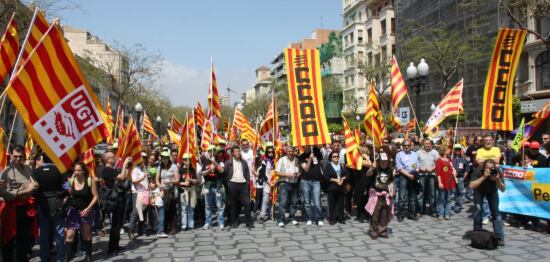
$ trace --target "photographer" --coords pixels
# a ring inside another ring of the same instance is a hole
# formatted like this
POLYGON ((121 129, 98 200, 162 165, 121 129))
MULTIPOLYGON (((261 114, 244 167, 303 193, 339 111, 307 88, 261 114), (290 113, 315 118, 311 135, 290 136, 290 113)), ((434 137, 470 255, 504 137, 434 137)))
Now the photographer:
POLYGON ((505 189, 502 172, 496 168, 496 162, 492 159, 488 159, 483 162, 482 166, 475 170, 472 176, 472 181, 470 182, 470 186, 474 191, 474 202, 477 208, 474 217, 474 231, 481 230, 482 228, 482 224, 483 202, 485 198, 488 200, 490 212, 493 219, 493 230, 499 239, 498 244, 500 246, 504 246, 504 236, 503 223, 498 209, 499 199, 497 189, 504 193, 505 189))

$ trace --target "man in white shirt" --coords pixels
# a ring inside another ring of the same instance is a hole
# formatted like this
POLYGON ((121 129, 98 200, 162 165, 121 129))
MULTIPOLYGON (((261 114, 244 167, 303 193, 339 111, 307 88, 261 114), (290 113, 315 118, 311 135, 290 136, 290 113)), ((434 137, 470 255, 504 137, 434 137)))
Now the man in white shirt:
POLYGON ((294 217, 296 209, 295 208, 297 202, 299 189, 298 179, 299 177, 299 165, 296 156, 300 154, 299 149, 288 145, 287 149, 286 156, 282 157, 277 163, 275 171, 277 176, 279 177, 279 181, 278 185, 279 191, 278 201, 279 201, 277 220, 279 228, 284 226, 285 215, 288 207, 289 217, 293 226, 298 224, 294 217))
POLYGON ((254 227, 250 209, 250 193, 249 189, 250 177, 250 173, 248 165, 241 156, 241 150, 237 145, 231 149, 232 157, 230 160, 226 161, 224 166, 222 169, 229 188, 231 210, 230 214, 233 228, 238 227, 238 216, 242 207, 244 207, 244 213, 246 221, 246 226, 250 229, 254 227))

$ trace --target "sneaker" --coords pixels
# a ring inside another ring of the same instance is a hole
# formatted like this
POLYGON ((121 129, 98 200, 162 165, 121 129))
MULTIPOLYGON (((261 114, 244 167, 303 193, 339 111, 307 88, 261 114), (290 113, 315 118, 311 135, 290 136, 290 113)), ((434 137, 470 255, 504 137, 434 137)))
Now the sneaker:
POLYGON ((279 223, 278 224, 279 227, 284 227, 284 223, 281 222, 279 223))
POLYGON ((319 221, 318 224, 319 228, 320 227, 324 226, 324 222, 323 221, 319 221))
POLYGON ((298 222, 296 220, 292 220, 291 224, 294 225, 298 225, 298 222))
POLYGON ((484 218, 486 219, 483 219, 482 223, 483 225, 487 225, 489 223, 489 219, 488 218, 484 218))
POLYGON ((157 233, 157 238, 166 238, 169 236, 163 232, 161 233, 157 233))
POLYGON ((449 220, 450 218, 450 216, 444 216, 445 221, 446 220, 449 220))
POLYGON ((223 231, 224 229, 224 225, 219 225, 219 230, 223 231))
POLYGON ((121 235, 125 234, 124 228, 121 228, 120 233, 121 235))
POLYGON ((311 226, 312 224, 312 223, 309 219, 306 223, 307 226, 311 226))
POLYGON ((202 229, 204 230, 208 230, 210 228, 210 224, 205 224, 202 229))

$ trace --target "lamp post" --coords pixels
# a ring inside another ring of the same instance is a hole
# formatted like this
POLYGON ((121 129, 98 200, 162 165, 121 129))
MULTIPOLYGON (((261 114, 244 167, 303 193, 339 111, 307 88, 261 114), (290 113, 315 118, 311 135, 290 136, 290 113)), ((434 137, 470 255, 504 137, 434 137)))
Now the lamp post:
POLYGON ((360 128, 360 122, 361 118, 360 115, 356 115, 357 127, 358 128, 360 128))
POLYGON ((159 116, 157 116, 156 119, 156 123, 157 123, 156 127, 158 131, 158 134, 160 137, 161 133, 161 124, 162 118, 159 116))
MULTIPOLYGON (((416 100, 415 101, 415 110, 417 118, 421 117, 420 116, 420 94, 422 89, 425 89, 426 83, 426 79, 429 72, 429 67, 424 58, 422 58, 417 68, 412 61, 406 71, 406 73, 411 83, 411 91, 414 91, 416 100)), ((420 136, 420 131, 421 130, 417 129, 417 135, 420 136)))
POLYGON ((134 108, 137 114, 137 123, 136 125, 138 133, 141 137, 141 114, 143 110, 143 108, 142 104, 138 102, 135 106, 135 108, 134 108))

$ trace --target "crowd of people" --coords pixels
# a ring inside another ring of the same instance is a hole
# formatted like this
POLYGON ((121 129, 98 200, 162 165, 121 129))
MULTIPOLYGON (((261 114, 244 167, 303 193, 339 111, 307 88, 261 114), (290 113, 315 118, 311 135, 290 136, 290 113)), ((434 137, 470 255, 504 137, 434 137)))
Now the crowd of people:
MULTIPOLYGON (((493 230, 499 239, 498 245, 504 245, 504 226, 509 224, 539 229, 540 218, 499 213, 497 190, 505 191, 505 184, 500 164, 527 167, 550 167, 550 134, 543 134, 542 141, 525 142, 518 153, 509 144, 496 144, 493 136, 489 135, 472 137, 467 146, 411 137, 399 142, 384 139, 382 146, 373 150, 372 144, 364 143, 359 148, 361 154, 360 169, 348 168, 344 143, 336 139, 329 145, 308 146, 301 148, 285 145, 278 149, 269 143, 255 152, 250 142, 242 139, 239 144, 226 145, 223 141, 216 145, 211 145, 198 156, 198 163, 194 165, 192 155, 185 153, 179 160, 177 145, 156 143, 144 146, 142 164, 135 165, 131 158, 116 159, 117 145, 110 145, 103 154, 96 156, 97 170, 89 170, 86 164, 78 160, 69 172, 62 175, 43 152, 27 158, 23 147, 15 146, 10 149, 10 162, 0 175, 2 261, 28 261, 34 243, 39 244, 39 255, 42 261, 49 261, 54 252, 56 261, 69 261, 82 251, 87 262, 92 260, 92 236, 108 237, 107 254, 117 254, 123 250, 119 243, 121 235, 127 235, 131 242, 143 234, 155 234, 159 238, 165 238, 178 232, 196 229, 206 230, 236 228, 243 224, 249 229, 272 220, 279 228, 291 225, 319 226, 342 224, 353 217, 361 223, 370 223, 364 228, 372 239, 389 237, 388 226, 394 215, 399 223, 407 219, 416 221, 424 216, 448 220, 465 209, 467 203, 474 202, 473 227, 475 231, 492 221, 493 230), (117 168, 117 160, 122 162, 121 168, 117 168), (329 205, 323 205, 325 197, 329 205)), ((545 221, 546 232, 550 233, 549 221, 545 221)))

